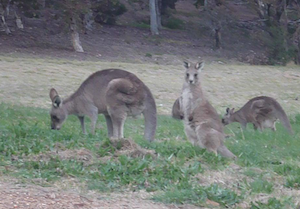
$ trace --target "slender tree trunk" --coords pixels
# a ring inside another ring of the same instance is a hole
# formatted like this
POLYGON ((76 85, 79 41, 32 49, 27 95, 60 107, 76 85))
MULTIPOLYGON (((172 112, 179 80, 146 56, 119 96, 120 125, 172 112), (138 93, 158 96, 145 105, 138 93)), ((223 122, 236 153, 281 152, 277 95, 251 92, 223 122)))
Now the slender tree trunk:
POLYGON ((221 48, 221 31, 220 33, 221 28, 216 28, 215 30, 215 34, 216 48, 219 49, 221 48))
POLYGON ((77 28, 76 20, 74 16, 71 19, 70 27, 71 33, 71 38, 74 49, 77 52, 84 52, 83 48, 82 48, 80 40, 79 35, 77 28))
POLYGON ((267 14, 269 18, 271 15, 270 11, 272 4, 268 3, 267 4, 267 14))
POLYGON ((21 18, 18 14, 18 8, 15 2, 13 6, 14 8, 14 12, 16 20, 16 24, 18 29, 24 29, 24 26, 22 22, 21 18))
POLYGON ((208 8, 207 9, 208 5, 208 0, 204 0, 204 10, 206 11, 208 8))
POLYGON ((280 22, 281 16, 284 10, 283 2, 284 3, 282 0, 278 0, 277 3, 276 7, 276 11, 275 18, 278 24, 280 22))
POLYGON ((152 35, 159 35, 158 27, 157 22, 158 24, 157 17, 156 5, 155 1, 157 0, 149 0, 150 16, 150 26, 152 35))
POLYGON ((284 15, 284 31, 283 29, 284 33, 284 44, 285 50, 287 53, 288 49, 287 36, 288 32, 287 29, 288 31, 288 21, 287 12, 286 8, 287 2, 286 0, 283 0, 283 5, 284 11, 283 9, 284 15))
POLYGON ((84 32, 86 35, 87 33, 87 31, 92 31, 93 27, 92 23, 93 24, 94 23, 93 16, 93 11, 91 10, 89 10, 88 13, 84 14, 83 20, 84 32))
POLYGON ((10 12, 10 6, 11 0, 9 0, 6 7, 6 15, 9 16, 10 12))
POLYGON ((263 19, 265 18, 265 13, 264 4, 262 0, 257 0, 259 13, 260 18, 263 19))
POLYGON ((84 33, 87 34, 87 31, 92 31, 93 27, 93 25, 92 25, 94 22, 93 16, 92 5, 90 0, 85 0, 85 1, 87 5, 88 9, 87 13, 85 13, 83 19, 84 33))
POLYGON ((5 32, 7 35, 11 34, 11 32, 6 22, 5 17, 5 10, 4 10, 2 5, 0 3, 0 13, 1 17, 0 18, 1 18, 1 22, 5 31, 5 32))
POLYGON ((159 31, 161 28, 162 30, 161 17, 161 8, 160 10, 161 6, 161 0, 155 0, 156 5, 157 19, 157 23, 159 31))

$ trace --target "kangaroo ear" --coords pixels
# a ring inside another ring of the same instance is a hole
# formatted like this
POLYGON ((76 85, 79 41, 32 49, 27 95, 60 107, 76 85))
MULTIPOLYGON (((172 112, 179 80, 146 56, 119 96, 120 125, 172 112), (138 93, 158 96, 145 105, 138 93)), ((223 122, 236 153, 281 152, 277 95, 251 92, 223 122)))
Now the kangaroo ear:
POLYGON ((195 65, 195 69, 199 70, 197 71, 202 71, 202 70, 204 67, 204 61, 200 62, 199 62, 195 65))
POLYGON ((50 91, 49 95, 51 100, 54 107, 58 107, 60 106, 62 102, 60 97, 59 96, 57 92, 53 87, 50 91))
POLYGON ((226 109, 226 113, 229 113, 230 108, 228 106, 226 109))
POLYGON ((190 63, 189 63, 186 61, 184 61, 184 66, 187 70, 190 66, 190 63))
POLYGON ((232 108, 230 112, 232 115, 234 112, 235 108, 232 108))
POLYGON ((49 95, 52 102, 53 102, 56 96, 58 96, 58 95, 57 91, 53 88, 51 88, 49 95))

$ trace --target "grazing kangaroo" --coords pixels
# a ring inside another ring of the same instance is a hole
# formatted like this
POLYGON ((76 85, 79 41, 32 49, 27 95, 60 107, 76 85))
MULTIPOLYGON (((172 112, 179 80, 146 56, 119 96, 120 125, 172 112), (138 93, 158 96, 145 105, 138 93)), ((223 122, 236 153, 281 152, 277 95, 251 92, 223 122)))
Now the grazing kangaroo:
POLYGON ((108 69, 92 73, 81 85, 78 90, 66 99, 62 101, 54 87, 50 91, 50 98, 52 102, 52 108, 50 112, 51 120, 51 128, 59 130, 68 115, 72 114, 78 116, 83 132, 86 133, 84 121, 84 117, 87 116, 91 119, 91 131, 94 135, 95 126, 97 121, 98 114, 104 114, 106 121, 109 137, 118 138, 123 138, 123 127, 127 116, 136 116, 142 114, 144 115, 145 125, 144 137, 149 141, 153 141, 156 129, 156 106, 155 101, 149 89, 138 77, 131 73, 120 69, 108 69))
POLYGON ((231 108, 226 108, 226 112, 221 122, 225 125, 229 124, 233 122, 239 122, 245 130, 247 123, 253 123, 254 129, 258 129, 262 131, 265 128, 271 128, 274 132, 276 129, 275 122, 279 119, 283 125, 289 132, 289 133, 294 134, 292 129, 288 118, 285 112, 279 103, 274 99, 270 97, 262 96, 253 98, 246 103, 240 110, 234 112, 234 108, 230 109, 231 108))
POLYGON ((181 106, 183 113, 184 128, 188 139, 195 145, 205 148, 209 151, 216 153, 214 154, 220 153, 222 156, 230 158, 237 158, 234 154, 228 150, 224 143, 225 134, 224 133, 223 126, 217 112, 214 108, 205 97, 202 90, 200 79, 200 73, 204 66, 203 62, 198 63, 193 66, 189 63, 185 62, 185 81, 183 85, 181 99, 181 106))

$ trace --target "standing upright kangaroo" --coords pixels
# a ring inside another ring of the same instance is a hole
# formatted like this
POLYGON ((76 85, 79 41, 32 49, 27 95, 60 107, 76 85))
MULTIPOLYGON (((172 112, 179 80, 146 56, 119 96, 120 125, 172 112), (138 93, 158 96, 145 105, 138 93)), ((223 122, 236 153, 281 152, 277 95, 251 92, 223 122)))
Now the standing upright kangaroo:
POLYGON ((209 151, 216 153, 214 154, 220 153, 222 156, 230 158, 237 158, 232 152, 230 152, 224 144, 224 140, 225 136, 222 123, 216 111, 203 94, 200 79, 200 73, 204 66, 203 62, 198 63, 192 66, 190 63, 185 62, 184 66, 186 67, 185 76, 185 81, 183 85, 181 98, 180 96, 178 105, 175 105, 174 111, 179 107, 183 113, 184 128, 188 139, 195 145, 205 148, 209 151))
POLYGON ((95 126, 97 121, 98 114, 104 114, 106 121, 109 137, 118 138, 123 138, 123 127, 127 116, 136 116, 142 113, 144 115, 145 125, 144 137, 149 141, 153 141, 156 129, 156 106, 155 101, 149 89, 138 77, 131 73, 120 69, 108 69, 96 72, 89 76, 81 85, 78 90, 66 99, 62 101, 54 87, 50 91, 50 98, 52 102, 52 107, 50 112, 51 120, 51 128, 59 130, 68 115, 72 114, 78 116, 83 132, 85 133, 84 117, 87 116, 91 119, 91 131, 94 135, 95 126))
POLYGON ((239 122, 243 128, 246 128, 247 123, 252 123, 255 129, 263 130, 265 128, 271 128, 274 132, 276 129, 275 122, 279 119, 285 128, 292 134, 293 132, 288 118, 285 112, 279 103, 274 99, 270 97, 263 96, 253 98, 246 103, 240 110, 234 112, 234 108, 227 108, 224 117, 223 115, 222 123, 225 125, 229 124, 233 122, 239 122))

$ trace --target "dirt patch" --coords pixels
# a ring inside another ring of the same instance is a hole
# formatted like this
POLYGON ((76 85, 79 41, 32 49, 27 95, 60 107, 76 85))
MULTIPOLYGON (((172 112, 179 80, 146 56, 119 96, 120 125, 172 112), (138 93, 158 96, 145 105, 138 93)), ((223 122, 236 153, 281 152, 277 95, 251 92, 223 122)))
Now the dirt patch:
MULTIPOLYGON (((22 159, 29 161, 49 161, 54 158, 58 158, 62 160, 76 160, 83 163, 85 167, 93 163, 95 159, 91 151, 84 148, 80 148, 82 149, 74 150, 62 150, 58 149, 55 151, 50 151, 38 154, 39 155, 30 155, 22 159)), ((12 156, 12 160, 18 160, 13 157, 15 156, 12 156)))
POLYGON ((92 191, 82 191, 79 193, 73 190, 63 190, 53 187, 43 187, 35 185, 20 184, 11 182, 7 183, 10 179, 5 179, 5 183, 2 179, 0 182, 0 208, 13 209, 17 208, 28 209, 98 209, 102 208, 111 209, 129 209, 133 208, 148 209, 164 209, 187 208, 195 208, 197 207, 186 205, 187 206, 166 205, 148 200, 152 194, 144 191, 134 192, 128 191, 121 194, 119 193, 105 194, 92 191))
POLYGON ((140 157, 151 156, 154 158, 156 158, 155 151, 153 150, 148 150, 141 147, 135 142, 131 139, 112 139, 110 140, 113 146, 117 149, 115 153, 115 155, 119 156, 120 155, 124 155, 136 158, 136 157, 140 157))

